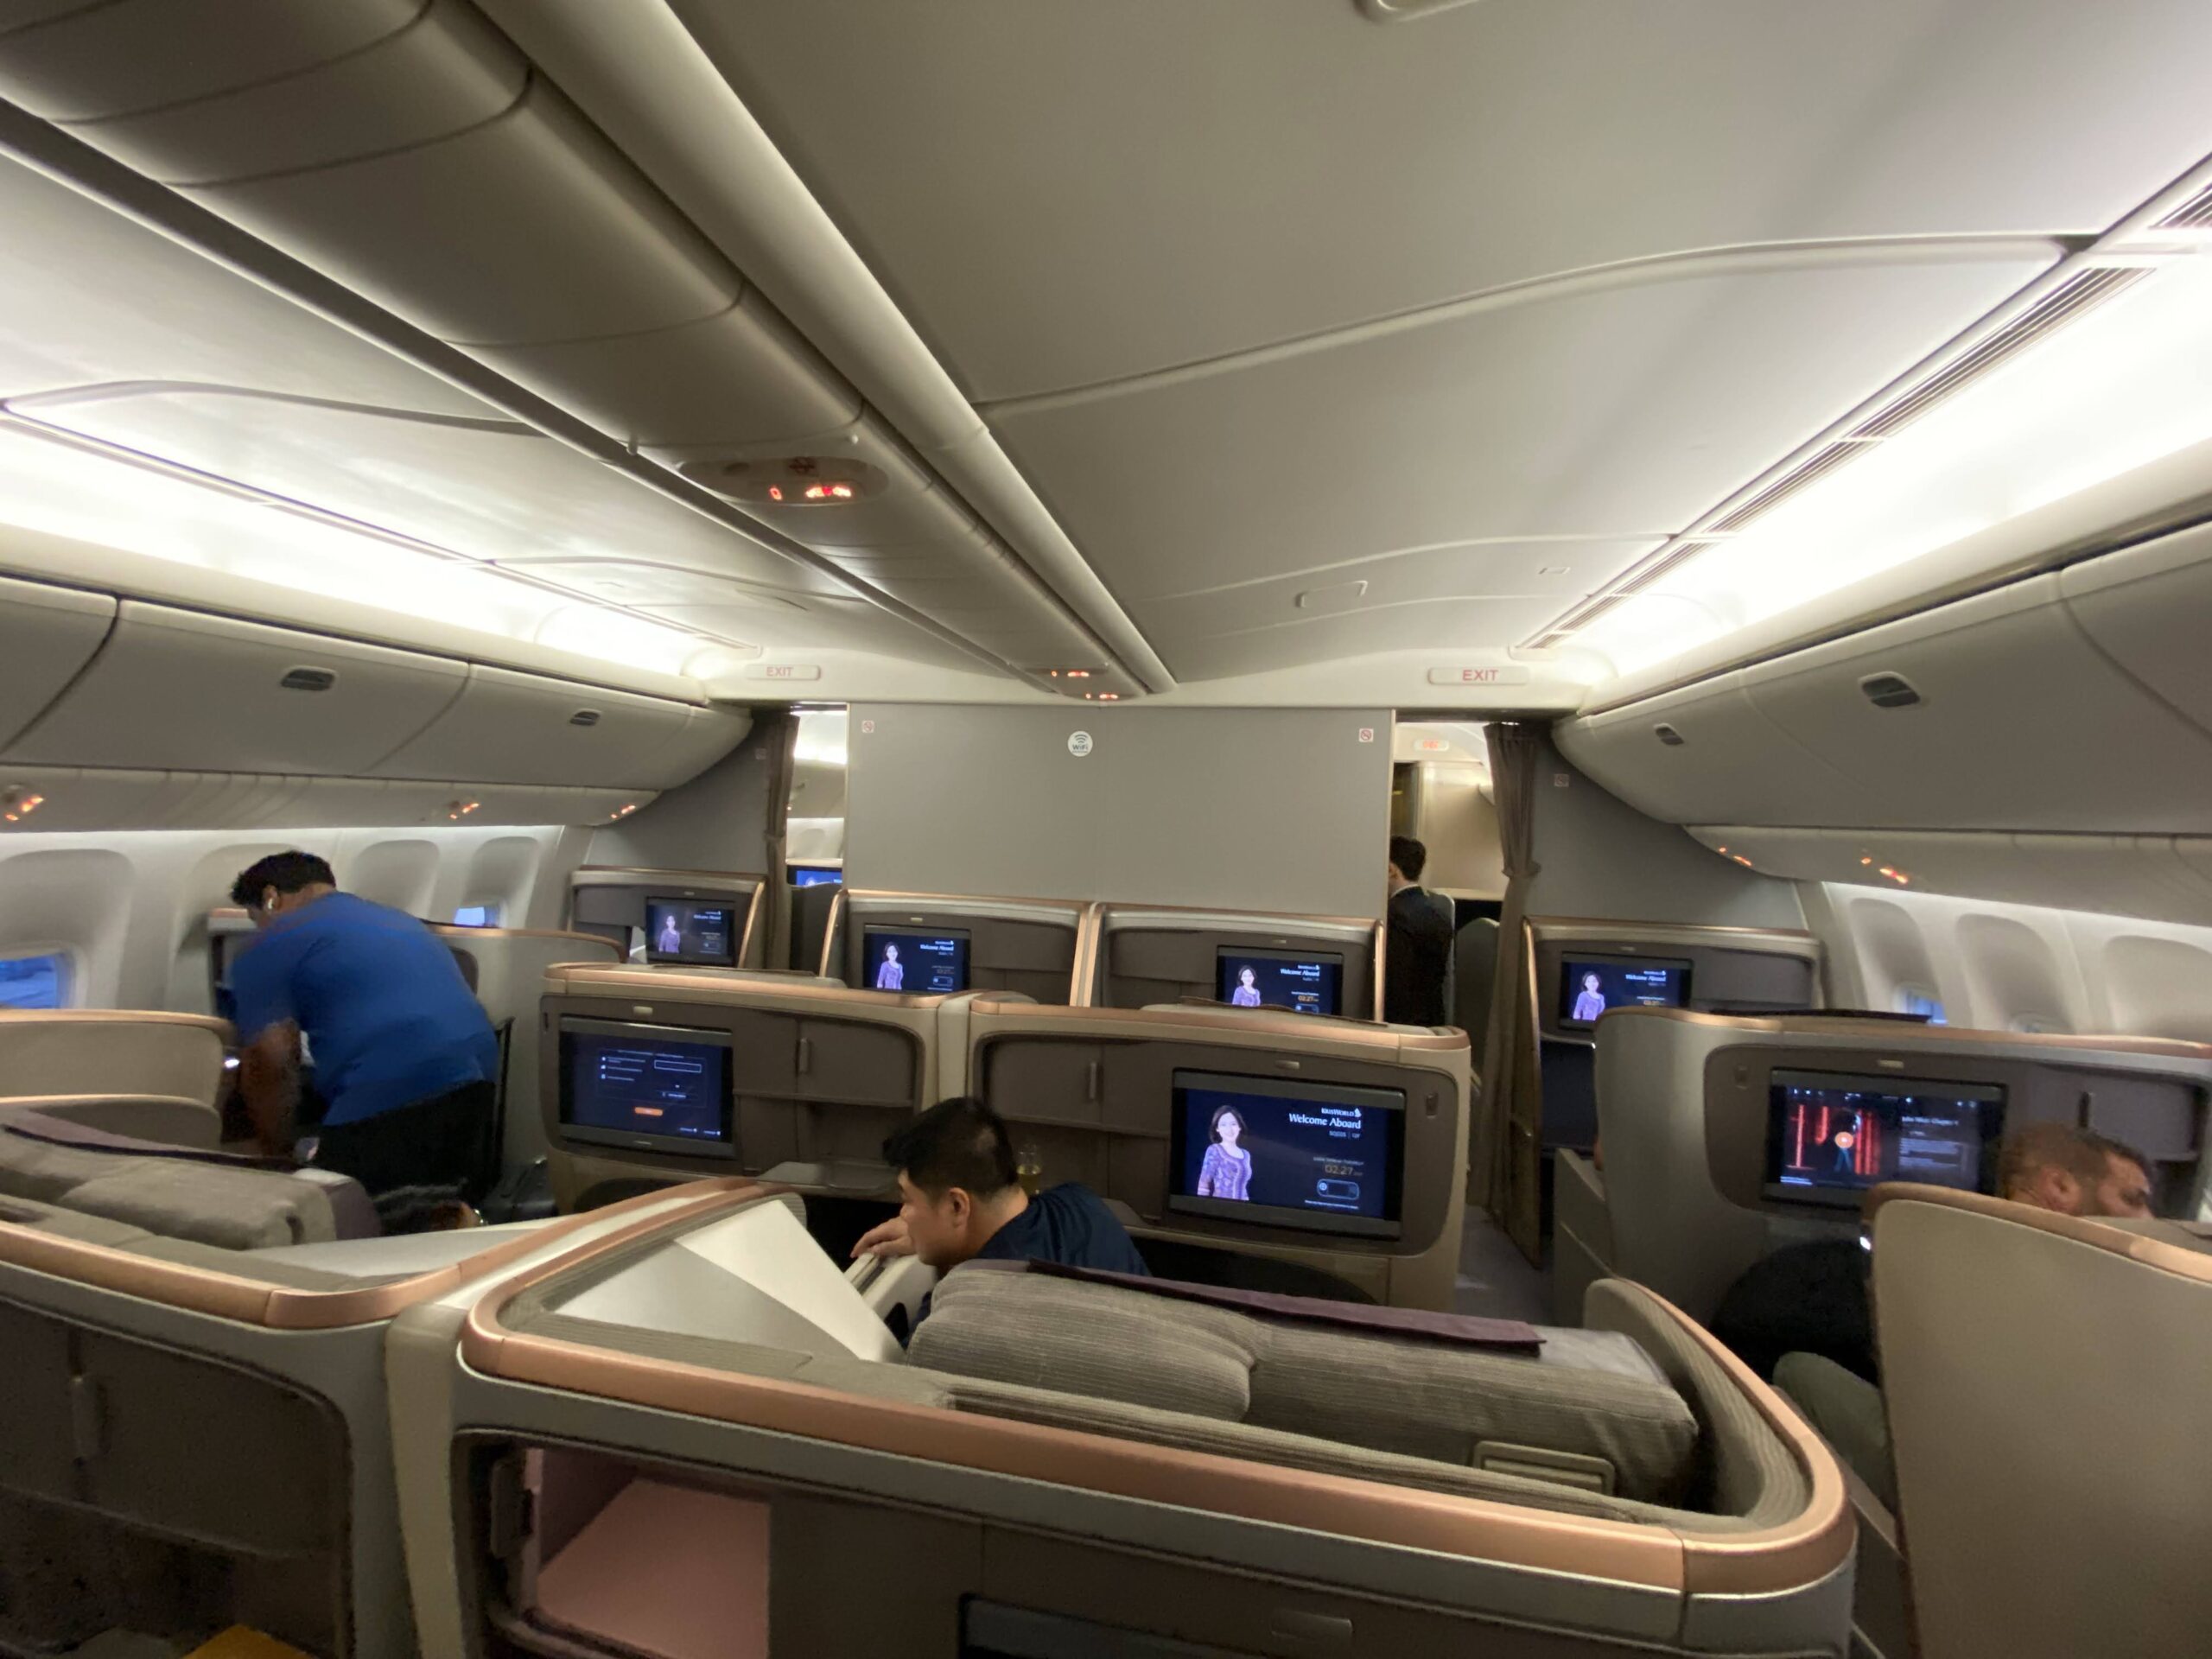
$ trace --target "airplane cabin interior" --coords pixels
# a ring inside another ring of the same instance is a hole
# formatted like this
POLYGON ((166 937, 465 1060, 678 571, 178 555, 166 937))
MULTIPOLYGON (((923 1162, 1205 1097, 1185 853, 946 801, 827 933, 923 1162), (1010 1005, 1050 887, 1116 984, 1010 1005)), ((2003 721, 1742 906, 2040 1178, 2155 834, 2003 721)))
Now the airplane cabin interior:
POLYGON ((2212 10, 2154 0, 0 0, 0 1659, 1313 1659, 1361 1654, 1898 1659, 2136 1659, 2212 1648, 2212 1444, 2201 1405, 2212 1323, 2212 10))

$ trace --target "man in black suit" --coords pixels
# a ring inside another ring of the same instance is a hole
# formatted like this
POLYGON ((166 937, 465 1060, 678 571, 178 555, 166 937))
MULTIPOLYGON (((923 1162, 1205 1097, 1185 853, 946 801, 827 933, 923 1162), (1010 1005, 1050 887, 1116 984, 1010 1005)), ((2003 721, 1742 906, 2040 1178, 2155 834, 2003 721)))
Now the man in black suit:
POLYGON ((1449 986, 1456 930, 1453 907, 1449 898, 1423 891, 1417 883, 1426 864, 1426 848, 1418 839, 1396 836, 1389 842, 1384 1001, 1385 1018, 1389 1022, 1429 1027, 1446 1024, 1450 1018, 1449 986))

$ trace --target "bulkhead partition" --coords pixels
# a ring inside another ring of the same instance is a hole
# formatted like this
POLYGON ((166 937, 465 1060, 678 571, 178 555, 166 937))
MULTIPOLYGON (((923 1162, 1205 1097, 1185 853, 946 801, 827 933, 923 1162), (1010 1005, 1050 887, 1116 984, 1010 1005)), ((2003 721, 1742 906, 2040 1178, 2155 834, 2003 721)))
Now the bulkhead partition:
POLYGON ((904 989, 929 988, 931 977, 957 980, 951 988, 1019 994, 1041 1004, 1065 1005, 1077 1000, 1077 972, 1092 907, 1077 902, 839 890, 831 899, 820 950, 823 973, 856 988, 874 988, 885 973, 887 947, 904 958, 893 963, 904 989))
POLYGON ((569 964, 548 970, 537 1021, 538 1108, 556 1196, 564 1210, 604 1193, 716 1174, 762 1174, 806 1191, 878 1198, 895 1190, 895 1179, 880 1160, 881 1141, 905 1120, 959 1083, 938 1076, 939 1014, 961 998, 854 990, 794 975, 569 964))
POLYGON ((627 957, 634 937, 644 938, 647 930, 649 901, 665 898, 686 905, 720 906, 732 911, 736 933, 733 961, 720 965, 741 969, 763 967, 770 921, 766 878, 758 874, 583 866, 570 877, 569 924, 572 928, 609 939, 627 957))
POLYGON ((155 1011, 78 1009, 74 1010, 0 1010, 0 1090, 7 1096, 104 1095, 181 1096, 215 1108, 225 1095, 225 1058, 235 1037, 228 1020, 204 1015, 155 1011))
POLYGON ((2212 1046, 2160 1039, 1982 1032, 1818 1014, 1735 1017, 1652 1008, 1609 1012, 1598 1028, 1597 1081, 1615 1272, 1655 1289, 1698 1319, 1709 1319, 1728 1285, 1761 1256, 1789 1242, 1849 1232, 1859 1222, 1859 1189, 1936 1163, 1957 1138, 1956 1173, 1986 1191, 1994 1190, 1994 1147, 1923 1124, 1910 1146, 1861 1097, 1849 1141, 1808 1117, 1796 1140, 1790 1116, 1799 1103, 1826 1102, 1832 1088, 1976 1106, 1981 1125, 2007 1133, 2038 1122, 2081 1124, 2138 1148, 2153 1162, 2157 1208, 2170 1214, 2198 1202, 2207 1098, 2212 1096, 2212 1046), (1820 1185, 1820 1158, 1837 1166, 1828 1186, 1820 1185))
POLYGON ((530 1037, 546 972, 562 963, 613 965, 622 961, 622 948, 603 935, 569 931, 440 925, 432 929, 452 950, 494 1027, 505 1027, 505 1067, 502 1083, 501 1159, 505 1166, 526 1166, 549 1154, 538 1109, 538 1046, 530 1037))
POLYGON ((1117 1206, 1156 1270, 1172 1277, 1217 1277, 1219 1264, 1179 1270, 1179 1261, 1197 1252, 1255 1261, 1247 1276, 1258 1287, 1359 1297, 1393 1306, 1448 1309, 1457 1270, 1465 1205, 1464 1170, 1471 1088, 1465 1034, 1390 1027, 1255 1008, 1062 1009, 984 998, 967 1008, 968 1087, 1001 1111, 1039 1185, 1080 1180, 1117 1206), (1204 1179, 1207 1150, 1223 1139, 1213 1116, 1226 1104, 1249 1119, 1222 1154, 1258 1154, 1226 1180, 1204 1179))
POLYGON ((1268 994, 1270 969, 1279 980, 1287 968, 1306 976, 1304 982, 1335 987, 1335 1006, 1317 1010, 1364 1020, 1382 1018, 1383 931, 1381 923, 1365 918, 1256 914, 1175 907, 1109 904, 1099 906, 1084 981, 1092 993, 1077 1001, 1103 1007, 1137 1008, 1185 1001, 1228 1001, 1236 995, 1240 964, 1259 969, 1249 993, 1277 1001, 1268 994))

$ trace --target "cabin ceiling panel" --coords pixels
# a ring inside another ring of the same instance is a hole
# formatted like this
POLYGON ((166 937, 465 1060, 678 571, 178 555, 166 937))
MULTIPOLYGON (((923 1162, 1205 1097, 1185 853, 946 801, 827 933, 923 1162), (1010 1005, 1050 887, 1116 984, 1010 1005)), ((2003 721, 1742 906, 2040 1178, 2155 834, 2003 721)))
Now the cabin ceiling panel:
POLYGON ((1131 0, 1090 5, 970 0, 954 7, 893 0, 671 0, 676 10, 971 397, 983 402, 1094 384, 1320 333, 1554 273, 1700 249, 1795 239, 2101 231, 2205 153, 2202 66, 2212 50, 2212 8, 2177 0, 1863 0, 1845 9, 1758 0, 1498 0, 1384 28, 1345 0, 1131 0))
POLYGON ((1560 601, 1538 595, 1471 598, 1441 597, 1349 613, 1179 639, 1163 628, 1151 631, 1155 642, 1182 681, 1202 681, 1413 649, 1429 649, 1440 664, 1454 661, 1453 652, 1494 652, 1498 642, 1525 637, 1560 608, 1560 601))
MULTIPOLYGON (((1195 570, 1216 586, 1328 568, 1397 550, 1480 539, 1576 536, 1632 541, 1665 536, 1866 396, 2043 268, 2016 256, 1969 263, 1773 268, 1565 293, 1503 307, 1484 307, 1097 393, 1000 406, 988 413, 1003 443, 1123 602, 1133 607, 1189 590, 1195 570)), ((1520 637, 1501 632, 1468 644, 1510 645, 1520 637)))

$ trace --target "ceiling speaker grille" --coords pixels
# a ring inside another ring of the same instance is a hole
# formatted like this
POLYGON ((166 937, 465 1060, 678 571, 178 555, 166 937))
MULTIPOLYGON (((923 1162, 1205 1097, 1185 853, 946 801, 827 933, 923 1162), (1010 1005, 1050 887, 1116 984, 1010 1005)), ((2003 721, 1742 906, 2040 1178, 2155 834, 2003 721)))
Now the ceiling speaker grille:
POLYGON ((1923 702, 1922 695, 1902 676, 1885 673, 1866 677, 1859 681, 1859 688, 1869 702, 1878 708, 1891 709, 1913 706, 1923 702))
POLYGON ((1853 429, 1851 437, 1867 439, 1890 436, 1950 396, 2094 305, 2140 280, 2147 273, 2142 269, 2106 268, 2083 271, 2063 283, 1997 333, 1853 429))
POLYGON ((1683 747, 1687 741, 1674 726, 1662 721, 1653 727, 1654 734, 1662 744, 1669 747, 1683 747))
POLYGON ((2212 229, 2212 187, 2209 187, 2156 222, 2158 228, 2183 229, 2212 229))

